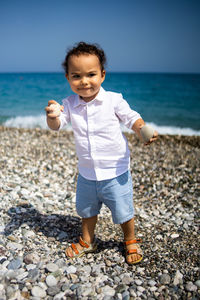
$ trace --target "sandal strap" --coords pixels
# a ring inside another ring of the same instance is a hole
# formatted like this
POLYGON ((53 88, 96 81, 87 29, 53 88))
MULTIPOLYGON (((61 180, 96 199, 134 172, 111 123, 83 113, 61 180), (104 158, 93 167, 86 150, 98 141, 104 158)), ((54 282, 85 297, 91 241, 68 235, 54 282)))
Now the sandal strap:
POLYGON ((85 248, 89 248, 90 246, 91 245, 87 245, 89 244, 84 241, 83 240, 80 236, 79 243, 80 245, 85 248))
POLYGON ((77 254, 78 256, 79 252, 75 244, 73 243, 72 242, 71 246, 73 250, 75 253, 76 254, 77 254))
POLYGON ((137 249, 129 249, 131 250, 127 250, 126 253, 127 255, 134 254, 139 254, 140 256, 140 253, 138 253, 137 249))
POLYGON ((124 241, 124 244, 127 245, 133 244, 142 243, 142 239, 139 238, 137 239, 126 241, 124 241))

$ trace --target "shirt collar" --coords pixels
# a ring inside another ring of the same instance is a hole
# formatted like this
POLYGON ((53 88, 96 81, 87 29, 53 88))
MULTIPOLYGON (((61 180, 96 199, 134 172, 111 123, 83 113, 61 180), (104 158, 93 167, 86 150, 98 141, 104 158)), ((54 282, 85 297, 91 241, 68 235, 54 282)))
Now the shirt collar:
MULTIPOLYGON (((106 93, 104 89, 101 86, 99 92, 97 95, 97 96, 90 102, 96 101, 101 102, 105 99, 105 93, 106 93)), ((87 103, 87 102, 86 102, 82 99, 81 99, 79 95, 76 94, 74 103, 73 107, 75 108, 79 106, 80 105, 86 105, 87 103)), ((89 101, 88 104, 89 103, 90 103, 89 101)))

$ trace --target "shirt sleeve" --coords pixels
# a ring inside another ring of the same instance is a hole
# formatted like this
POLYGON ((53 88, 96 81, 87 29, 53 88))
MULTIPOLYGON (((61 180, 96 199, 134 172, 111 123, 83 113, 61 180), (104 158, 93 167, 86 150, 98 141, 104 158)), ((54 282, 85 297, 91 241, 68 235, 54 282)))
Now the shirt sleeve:
POLYGON ((115 112, 118 117, 123 124, 128 128, 131 129, 136 120, 137 120, 142 117, 140 115, 140 114, 130 108, 130 107, 126 100, 124 100, 121 94, 119 94, 115 103, 115 112))
POLYGON ((60 120, 60 125, 59 130, 60 130, 66 125, 70 122, 70 117, 69 110, 68 106, 67 99, 65 99, 61 102, 63 102, 64 109, 63 113, 62 111, 59 118, 60 120))

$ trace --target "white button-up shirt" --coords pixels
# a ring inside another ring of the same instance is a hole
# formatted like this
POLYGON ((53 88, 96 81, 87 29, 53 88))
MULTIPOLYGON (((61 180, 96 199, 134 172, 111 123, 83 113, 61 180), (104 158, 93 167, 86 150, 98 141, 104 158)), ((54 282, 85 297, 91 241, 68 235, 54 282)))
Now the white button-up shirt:
POLYGON ((60 129, 70 121, 74 133, 77 156, 79 161, 78 163, 79 173, 84 177, 91 180, 101 180, 110 179, 122 174, 128 170, 130 162, 130 158, 127 140, 126 139, 121 130, 120 122, 130 129, 137 119, 142 118, 139 114, 130 108, 128 104, 123 98, 121 94, 106 91, 101 87, 99 92, 95 99, 89 102, 86 102, 77 95, 73 95, 63 100, 64 111, 61 113, 60 118, 61 124, 60 129))

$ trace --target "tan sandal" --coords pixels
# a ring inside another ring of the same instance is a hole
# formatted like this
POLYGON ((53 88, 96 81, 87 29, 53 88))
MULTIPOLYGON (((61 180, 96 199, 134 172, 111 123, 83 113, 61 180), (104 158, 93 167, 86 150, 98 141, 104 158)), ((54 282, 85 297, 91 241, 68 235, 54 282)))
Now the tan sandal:
POLYGON ((97 248, 97 243, 96 245, 95 239, 93 243, 89 244, 86 242, 80 237, 79 242, 78 242, 83 248, 82 250, 78 250, 76 245, 73 243, 72 242, 71 247, 73 252, 73 256, 71 257, 68 254, 67 256, 67 251, 68 247, 65 251, 65 255, 69 258, 76 258, 83 256, 85 254, 95 252, 97 248))
POLYGON ((134 264, 139 263, 143 258, 143 253, 139 245, 137 245, 137 249, 131 249, 127 250, 127 245, 131 245, 140 243, 143 241, 140 239, 136 239, 134 240, 124 241, 125 248, 126 252, 126 262, 131 265, 134 264), (140 256, 141 257, 137 260, 132 262, 128 262, 127 259, 128 255, 129 256, 133 254, 136 254, 140 256))

